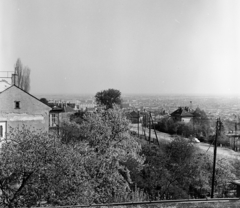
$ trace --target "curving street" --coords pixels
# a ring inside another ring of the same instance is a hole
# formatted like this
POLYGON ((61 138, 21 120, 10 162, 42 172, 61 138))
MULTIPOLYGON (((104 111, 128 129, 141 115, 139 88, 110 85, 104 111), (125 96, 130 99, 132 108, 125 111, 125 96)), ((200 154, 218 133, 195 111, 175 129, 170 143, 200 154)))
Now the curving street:
MULTIPOLYGON (((230 159, 236 159, 236 158, 240 159, 240 152, 236 152, 228 148, 220 147, 218 147, 217 150, 217 157, 225 158, 227 157, 230 159)), ((208 153, 209 154, 213 154, 214 148, 214 146, 206 143, 195 143, 195 146, 199 148, 199 149, 208 153)), ((169 134, 157 131, 156 130, 157 136, 159 141, 169 141, 173 140, 173 137, 169 134)), ((136 132, 136 136, 138 133, 138 125, 136 124, 130 124, 130 130, 136 132)), ((144 132, 142 128, 141 124, 139 124, 139 135, 144 135, 144 132)), ((156 138, 155 133, 153 129, 151 129, 151 136, 152 140, 156 138)), ((148 138, 149 134, 149 129, 145 128, 145 134, 148 138)))

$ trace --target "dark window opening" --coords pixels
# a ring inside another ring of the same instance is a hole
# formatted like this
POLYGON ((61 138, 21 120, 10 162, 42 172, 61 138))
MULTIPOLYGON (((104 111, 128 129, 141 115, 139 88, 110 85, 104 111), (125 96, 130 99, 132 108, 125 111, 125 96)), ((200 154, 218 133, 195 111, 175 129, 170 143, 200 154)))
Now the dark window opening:
POLYGON ((20 109, 20 101, 15 101, 15 109, 20 109))

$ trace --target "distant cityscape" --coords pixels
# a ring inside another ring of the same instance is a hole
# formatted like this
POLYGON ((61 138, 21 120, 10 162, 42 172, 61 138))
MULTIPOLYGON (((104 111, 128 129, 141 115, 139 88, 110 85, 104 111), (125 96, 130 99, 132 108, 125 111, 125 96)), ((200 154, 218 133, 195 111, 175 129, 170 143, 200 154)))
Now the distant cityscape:
MULTIPOLYGON (((223 120, 235 121, 236 117, 240 116, 240 97, 208 96, 171 96, 163 95, 165 96, 157 95, 122 95, 123 101, 123 107, 132 110, 145 110, 153 112, 164 112, 167 114, 169 114, 181 106, 190 106, 194 109, 198 107, 206 112, 209 119, 215 119, 219 117, 223 120)), ((67 103, 72 104, 73 108, 77 110, 84 110, 87 108, 92 108, 96 107, 94 95, 48 95, 40 94, 36 96, 40 99, 41 98, 45 98, 51 103, 67 103)))

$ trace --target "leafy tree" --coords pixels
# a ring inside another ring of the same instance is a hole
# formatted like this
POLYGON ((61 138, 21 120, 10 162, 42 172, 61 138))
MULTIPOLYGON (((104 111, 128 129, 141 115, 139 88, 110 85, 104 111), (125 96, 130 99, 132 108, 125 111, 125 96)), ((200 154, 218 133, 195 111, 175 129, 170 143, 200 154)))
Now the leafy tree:
POLYGON ((97 203, 116 202, 128 200, 132 192, 131 188, 132 182, 132 176, 137 174, 142 167, 144 157, 140 155, 141 147, 135 139, 128 134, 129 126, 129 122, 121 110, 115 107, 112 109, 102 110, 92 113, 79 114, 72 117, 72 122, 65 122, 61 127, 61 136, 64 143, 71 146, 80 145, 86 145, 88 148, 88 157, 85 161, 85 168, 90 178, 89 180, 93 182, 92 186, 93 188, 93 202, 97 203))
POLYGON ((48 100, 45 98, 41 98, 40 101, 47 105, 48 105, 48 100))
POLYGON ((146 157, 146 160, 144 164, 144 168, 141 172, 140 177, 136 180, 139 187, 144 189, 148 193, 151 200, 170 198, 183 198, 187 196, 186 186, 184 185, 188 178, 190 173, 191 158, 194 152, 192 144, 181 138, 175 138, 174 141, 168 144, 162 145, 160 147, 156 145, 145 145, 143 148, 143 153, 146 157))
POLYGON ((24 129, 8 136, 2 145, 0 156, 0 189, 2 193, 0 197, 1 205, 5 207, 27 207, 39 205, 43 200, 49 204, 56 204, 60 205, 86 203, 90 201, 93 192, 91 188, 91 181, 85 170, 84 163, 88 156, 86 145, 76 146, 75 147, 63 145, 59 139, 53 135, 49 135, 45 133, 33 133, 24 128, 24 129))
POLYGON ((70 120, 71 122, 75 122, 79 124, 81 124, 84 119, 84 117, 87 112, 83 111, 79 111, 75 113, 70 116, 70 120))
POLYGON ((114 104, 119 105, 121 105, 121 92, 119 90, 111 89, 107 89, 109 90, 100 91, 102 92, 97 92, 95 96, 96 102, 98 105, 102 105, 106 107, 106 109, 113 108, 113 106, 114 104))
POLYGON ((20 59, 18 59, 15 66, 15 73, 17 76, 16 80, 15 81, 15 85, 24 90, 28 92, 30 91, 30 73, 31 71, 27 66, 23 67, 23 66, 20 59))
POLYGON ((64 120, 61 124, 60 128, 61 134, 61 141, 66 144, 70 144, 80 142, 86 139, 86 138, 82 132, 78 123, 71 121, 73 122, 70 122, 66 120, 64 120))
POLYGON ((139 172, 142 167, 144 157, 140 156, 141 147, 135 139, 128 134, 129 126, 129 122, 120 109, 114 107, 114 108, 107 111, 100 111, 90 114, 85 114, 84 119, 79 126, 80 131, 92 152, 91 156, 86 164, 86 168, 89 174, 95 182, 95 196, 94 203, 102 203, 118 201, 125 201, 131 192, 131 186, 132 182, 130 174, 139 172))
MULTIPOLYGON (((140 189, 143 189, 148 195, 150 200, 167 199, 175 199, 192 197, 197 198, 205 197, 211 190, 212 169, 213 161, 212 155, 204 154, 185 139, 178 137, 169 143, 163 143, 159 146, 151 144, 152 145, 147 144, 143 146, 142 151, 146 158, 143 169, 138 175, 134 177, 134 181, 140 189)), ((217 191, 220 187, 223 191, 227 187, 227 183, 235 178, 233 165, 226 160, 220 158, 217 161, 215 186, 217 191)))

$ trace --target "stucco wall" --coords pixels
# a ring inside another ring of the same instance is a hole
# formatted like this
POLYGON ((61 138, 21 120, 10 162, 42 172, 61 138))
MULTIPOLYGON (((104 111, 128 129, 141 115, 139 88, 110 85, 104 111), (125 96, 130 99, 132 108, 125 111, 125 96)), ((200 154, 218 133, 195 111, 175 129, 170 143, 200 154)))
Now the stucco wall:
POLYGON ((12 86, 0 94, 0 121, 7 121, 7 134, 11 129, 11 127, 15 129, 20 128, 21 129, 23 125, 31 129, 40 129, 44 131, 48 131, 49 127, 49 112, 51 108, 44 104, 34 97, 18 88, 16 86, 12 86), (20 101, 20 109, 15 109, 15 101, 20 101))
POLYGON ((189 123, 192 118, 190 117, 191 118, 187 117, 186 118, 182 118, 182 121, 186 123, 189 123))

